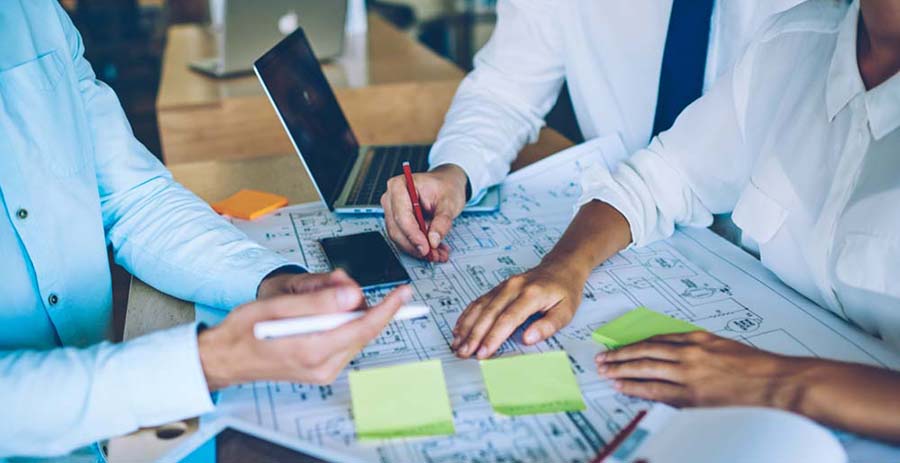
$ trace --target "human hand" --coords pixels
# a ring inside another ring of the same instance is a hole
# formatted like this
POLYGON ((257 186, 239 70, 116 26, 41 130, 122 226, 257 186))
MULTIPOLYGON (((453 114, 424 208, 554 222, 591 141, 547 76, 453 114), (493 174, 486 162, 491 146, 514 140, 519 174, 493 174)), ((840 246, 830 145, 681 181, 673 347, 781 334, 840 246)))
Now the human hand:
POLYGON ((414 181, 418 192, 420 204, 428 226, 428 237, 419 228, 409 196, 405 179, 402 175, 391 178, 387 185, 387 190, 381 199, 388 234, 401 250, 412 256, 424 259, 433 251, 432 256, 437 262, 446 262, 449 258, 449 247, 442 241, 450 231, 453 221, 462 211, 465 206, 467 177, 464 171, 456 165, 449 164, 440 166, 430 172, 413 174, 414 181))
POLYGON ((587 276, 564 264, 543 263, 533 269, 510 278, 469 305, 460 316, 453 331, 454 337, 451 347, 461 359, 475 355, 479 359, 487 358, 494 354, 504 341, 510 337, 519 326, 535 313, 544 312, 543 317, 533 322, 523 333, 523 343, 531 345, 546 339, 570 322, 581 302, 583 289, 587 276))
POLYGON ((339 269, 329 273, 304 273, 300 274, 282 273, 265 277, 259 286, 257 293, 257 299, 265 299, 281 295, 296 294, 302 294, 328 287, 356 284, 343 269, 339 269))
POLYGON ((597 354, 596 359, 599 374, 614 381, 614 387, 624 394, 679 406, 714 406, 737 405, 776 407, 788 409, 797 394, 790 378, 804 370, 797 365, 803 359, 783 356, 761 350, 703 331, 687 333, 662 335, 620 349, 597 354))
POLYGON ((314 290, 303 294, 279 296, 250 303, 233 310, 221 324, 199 333, 198 346, 202 367, 210 390, 217 390, 233 384, 262 380, 320 384, 330 384, 366 344, 378 335, 402 305, 411 299, 412 293, 410 286, 403 286, 393 291, 376 306, 369 308, 364 316, 334 329, 322 332, 274 339, 257 340, 253 332, 254 324, 262 321, 348 311, 362 307, 364 303, 362 291, 354 282, 314 290))

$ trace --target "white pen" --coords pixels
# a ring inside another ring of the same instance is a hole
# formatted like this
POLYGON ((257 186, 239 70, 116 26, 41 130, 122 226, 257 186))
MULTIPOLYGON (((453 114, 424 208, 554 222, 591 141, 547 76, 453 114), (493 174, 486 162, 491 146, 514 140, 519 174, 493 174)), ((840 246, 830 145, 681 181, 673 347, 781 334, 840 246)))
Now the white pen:
MULTIPOLYGON (((344 324, 359 318, 365 315, 365 309, 356 311, 344 312, 330 314, 309 316, 259 322, 254 325, 254 334, 257 339, 269 339, 297 335, 307 334, 334 329, 344 324)), ((410 304, 400 308, 394 316, 392 320, 403 320, 421 317, 427 315, 430 311, 430 307, 423 304, 410 304)))

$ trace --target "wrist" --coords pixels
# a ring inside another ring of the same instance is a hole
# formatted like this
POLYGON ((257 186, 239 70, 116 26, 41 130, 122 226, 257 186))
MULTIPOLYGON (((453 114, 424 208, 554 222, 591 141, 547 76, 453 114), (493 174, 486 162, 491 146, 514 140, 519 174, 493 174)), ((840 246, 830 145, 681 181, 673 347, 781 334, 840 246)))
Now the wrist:
POLYGON ((204 375, 210 392, 230 386, 233 382, 227 369, 228 364, 227 359, 223 352, 222 345, 216 329, 204 329, 198 332, 198 338, 197 342, 199 355, 204 375))
POLYGON ((567 275, 567 278, 572 278, 578 281, 586 281, 592 269, 592 268, 583 258, 576 254, 565 252, 558 252, 550 251, 541 261, 539 266, 553 274, 562 275, 567 275))
POLYGON ((465 171, 459 166, 455 164, 443 164, 431 170, 431 173, 438 175, 452 186, 454 192, 459 193, 459 198, 460 196, 465 204, 471 194, 469 179, 465 171))
POLYGON ((809 400, 812 390, 816 383, 823 380, 819 371, 818 364, 814 359, 795 357, 779 357, 778 363, 769 385, 761 401, 761 405, 784 410, 808 416, 809 400))
POLYGON ((292 276, 307 273, 306 269, 294 264, 288 264, 275 269, 264 276, 257 287, 257 299, 262 299, 269 295, 278 294, 282 292, 279 288, 285 286, 285 282, 289 280, 292 276))

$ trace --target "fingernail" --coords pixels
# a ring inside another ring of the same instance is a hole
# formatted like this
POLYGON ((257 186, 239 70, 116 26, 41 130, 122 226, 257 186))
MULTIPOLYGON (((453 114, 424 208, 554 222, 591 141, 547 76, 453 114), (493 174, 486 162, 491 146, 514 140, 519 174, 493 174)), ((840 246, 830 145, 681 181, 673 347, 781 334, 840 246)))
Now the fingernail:
POLYGON ((595 356, 595 361, 598 362, 603 362, 605 359, 605 353, 601 353, 603 352, 599 353, 595 356))
POLYGON ((458 337, 454 337, 451 343, 451 347, 452 349, 456 349, 458 342, 459 344, 459 339, 458 337))
POLYGON ((357 290, 353 288, 346 287, 338 290, 337 296, 338 302, 341 306, 347 306, 353 304, 357 302, 359 298, 359 294, 357 290))
POLYGON ((413 293, 412 288, 408 286, 405 286, 400 289, 399 296, 403 300, 403 304, 408 302, 412 299, 413 295, 413 293))
POLYGON ((618 390, 620 390, 622 387, 622 382, 620 381, 614 381, 613 383, 613 387, 618 390))
POLYGON ((470 350, 470 348, 468 344, 463 346, 459 349, 459 353, 464 356, 468 355, 470 350))
POLYGON ((420 254, 423 255, 423 256, 428 254, 429 250, 430 249, 426 246, 422 245, 417 248, 420 254))
POLYGON ((429 241, 432 247, 437 247, 440 243, 441 239, 440 235, 436 232, 432 232, 430 233, 429 234, 429 241))
POLYGON ((539 334, 533 331, 530 331, 525 333, 523 339, 526 344, 532 344, 538 341, 539 339, 539 334))
POLYGON ((600 365, 602 366, 598 366, 598 373, 603 374, 608 370, 608 366, 604 365, 600 365))
POLYGON ((481 347, 478 351, 477 356, 479 359, 483 359, 487 357, 488 356, 488 352, 486 348, 487 347, 481 347))

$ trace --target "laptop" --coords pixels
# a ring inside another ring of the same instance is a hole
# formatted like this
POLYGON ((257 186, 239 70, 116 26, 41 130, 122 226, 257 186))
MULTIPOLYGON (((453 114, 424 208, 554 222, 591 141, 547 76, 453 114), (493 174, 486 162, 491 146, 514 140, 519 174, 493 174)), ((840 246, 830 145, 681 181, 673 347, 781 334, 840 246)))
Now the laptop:
POLYGON ((190 69, 215 77, 228 77, 252 72, 252 63, 262 53, 299 27, 303 27, 309 34, 310 40, 317 56, 324 60, 337 57, 342 53, 347 9, 347 0, 218 0, 221 4, 210 3, 212 21, 210 32, 215 38, 217 55, 189 63, 190 69))
MULTIPOLYGON (((254 62, 254 70, 323 201, 330 210, 346 214, 362 214, 383 213, 380 201, 389 178, 402 174, 402 163, 408 160, 414 173, 427 171, 430 145, 360 146, 331 88, 324 75, 303 29, 299 28, 254 62)), ((492 212, 500 209, 499 187, 493 187, 477 203, 466 206, 466 212, 492 212)))

